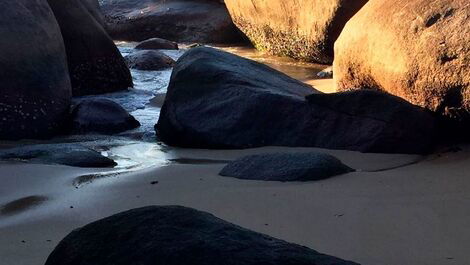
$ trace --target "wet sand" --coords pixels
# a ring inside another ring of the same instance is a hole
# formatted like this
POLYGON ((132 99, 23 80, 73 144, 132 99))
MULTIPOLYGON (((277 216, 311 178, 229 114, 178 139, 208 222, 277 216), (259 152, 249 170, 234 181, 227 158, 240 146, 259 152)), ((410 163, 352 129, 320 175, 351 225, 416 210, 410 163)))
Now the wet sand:
POLYGON ((464 147, 462 151, 445 153, 427 156, 367 154, 344 151, 327 151, 359 171, 322 181, 306 183, 286 183, 239 180, 216 175, 224 165, 220 160, 232 160, 242 155, 279 151, 300 152, 318 149, 298 148, 269 148, 223 151, 173 149, 167 153, 168 165, 94 179, 77 187, 73 184, 83 175, 106 172, 93 169, 79 169, 70 167, 23 164, 0 164, 0 207, 29 196, 39 196, 48 200, 0 216, 0 265, 33 265, 42 264, 59 240, 72 230, 95 220, 127 209, 150 205, 181 205, 207 211, 236 224, 289 241, 305 245, 321 252, 352 260, 367 265, 470 264, 468 249, 470 242, 470 180, 468 170, 470 163, 470 147, 464 147))

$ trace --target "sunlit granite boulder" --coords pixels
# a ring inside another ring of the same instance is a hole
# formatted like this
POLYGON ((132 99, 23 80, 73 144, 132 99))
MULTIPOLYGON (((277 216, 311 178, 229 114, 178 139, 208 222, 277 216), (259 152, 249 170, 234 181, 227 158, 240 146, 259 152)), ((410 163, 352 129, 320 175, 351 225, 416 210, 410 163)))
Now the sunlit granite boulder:
POLYGON ((371 89, 382 90, 403 98, 412 103, 457 120, 470 122, 470 5, 468 0, 418 0, 414 1, 371 1, 349 21, 335 45, 334 79, 338 90, 371 89))
POLYGON ((240 30, 244 32, 258 49, 264 50, 276 55, 288 56, 300 60, 329 64, 333 62, 333 45, 348 20, 368 1, 365 0, 268 0, 224 0, 234 22, 240 30))
POLYGON ((189 265, 262 265, 358 265, 357 263, 322 254, 306 247, 290 243, 240 227, 220 219, 210 214, 193 209, 179 206, 151 206, 129 210, 97 221, 73 231, 61 241, 48 258, 45 265, 189 265))
POLYGON ((247 148, 265 146, 298 146, 353 150, 367 152, 402 153, 425 153, 434 146, 434 118, 424 110, 392 95, 371 91, 362 91, 333 94, 323 94, 304 84, 262 64, 215 49, 202 47, 190 49, 176 62, 158 122, 155 128, 159 139, 170 145, 185 147, 206 148, 247 148))
POLYGON ((126 89, 133 86, 131 74, 124 60, 119 51, 100 23, 94 17, 83 3, 90 0, 48 0, 61 29, 66 49, 69 69, 74 96, 107 93, 126 89))
POLYGON ((0 1, 0 33, 1 37, 0 46, 0 139, 42 138, 52 136, 61 130, 69 110, 71 95, 71 89, 67 66, 65 50, 59 27, 46 0, 17 0, 13 1, 0 1))
POLYGON ((151 38, 157 37, 179 42, 222 43, 231 43, 240 41, 241 36, 232 22, 225 5, 218 0, 103 0, 101 7, 104 13, 107 24, 108 31, 113 38, 121 40, 142 41, 151 38))

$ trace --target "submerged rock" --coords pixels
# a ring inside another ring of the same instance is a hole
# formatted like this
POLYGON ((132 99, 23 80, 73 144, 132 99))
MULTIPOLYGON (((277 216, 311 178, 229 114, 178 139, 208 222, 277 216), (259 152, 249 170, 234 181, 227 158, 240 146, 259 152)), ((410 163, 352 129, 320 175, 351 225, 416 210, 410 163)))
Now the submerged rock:
POLYGON ((198 148, 249 148, 263 146, 293 146, 318 147, 369 152, 400 153, 423 153, 430 150, 434 143, 434 118, 421 108, 414 106, 399 98, 387 94, 371 91, 331 94, 323 94, 304 84, 264 65, 219 50, 208 48, 195 48, 190 50, 179 59, 175 65, 166 96, 156 128, 158 138, 169 145, 198 148))
POLYGON ((175 62, 172 58, 160 51, 152 50, 139 50, 141 51, 136 51, 126 56, 125 59, 128 66, 133 69, 150 71, 155 70, 162 70, 170 68, 174 66, 175 62))
POLYGON ((216 264, 233 265, 257 265, 261 264, 280 265, 352 265, 356 263, 319 253, 306 247, 290 243, 265 235, 251 231, 227 222, 207 213, 188 208, 177 206, 151 206, 127 211, 94 222, 72 232, 60 242, 47 259, 46 265, 127 265, 131 264, 148 265, 160 264, 165 265, 212 265, 216 264))
POLYGON ((46 0, 17 0, 13 1, 0 1, 0 34, 2 39, 0 43, 0 139, 15 140, 25 138, 45 138, 50 137, 61 132, 67 118, 71 97, 71 87, 67 67, 66 55, 60 29, 46 0))
POLYGON ((113 160, 102 155, 98 152, 79 144, 40 144, 36 145, 29 145, 5 149, 0 149, 0 160, 26 160, 34 163, 49 164, 59 164, 77 167, 88 167, 92 168, 94 167, 98 168, 105 167, 113 167, 117 164, 113 160))
POLYGON ((76 106, 75 106, 72 112, 72 132, 76 134, 96 133, 107 134, 113 134, 136 128, 140 126, 140 123, 121 106, 113 101, 106 99, 84 99, 76 106))
POLYGON ((333 62, 333 46, 347 21, 369 0, 299 0, 295 1, 275 0, 253 0, 249 1, 243 0, 224 0, 234 22, 240 30, 244 32, 258 49, 265 50, 276 55, 287 56, 306 61, 328 64, 333 62))
POLYGON ((133 86, 131 74, 123 58, 115 45, 102 26, 94 17, 83 3, 90 0, 48 0, 61 29, 66 49, 69 69, 74 96, 106 93, 121 90, 125 90, 133 86))
POLYGON ((457 120, 470 121, 470 47, 469 43, 470 29, 470 6, 468 0, 427 0, 405 1, 371 1, 349 21, 335 45, 334 79, 338 90, 372 89, 385 91, 403 98, 412 103, 457 120))
POLYGON ((222 170, 219 174, 222 176, 233 177, 241 179, 272 181, 309 181, 320 180, 355 171, 344 164, 338 159, 328 154, 312 152, 310 153, 284 153, 264 154, 252 155, 243 157, 231 162, 226 166, 222 170))
POLYGON ((142 50, 150 50, 161 49, 174 50, 178 50, 178 44, 175 42, 159 38, 152 38, 141 42, 136 45, 135 49, 142 50))
POLYGON ((236 28, 233 24, 224 4, 219 1, 195 0, 103 0, 101 6, 106 19, 108 31, 114 39, 133 41, 142 41, 151 38, 157 37, 179 42, 227 43, 232 43, 240 41, 241 36, 236 28))

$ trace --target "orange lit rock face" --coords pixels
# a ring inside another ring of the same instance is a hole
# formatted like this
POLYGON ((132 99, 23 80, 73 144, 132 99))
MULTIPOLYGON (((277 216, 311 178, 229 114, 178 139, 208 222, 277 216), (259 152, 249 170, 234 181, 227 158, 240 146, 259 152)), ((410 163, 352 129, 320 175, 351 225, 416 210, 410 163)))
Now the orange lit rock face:
POLYGON ((436 0, 396 1, 372 0, 348 22, 335 45, 334 79, 337 90, 342 91, 356 89, 380 89, 401 97, 413 103, 453 118, 468 119, 470 107, 470 47, 469 43, 470 33, 470 6, 467 0, 436 0))
POLYGON ((288 56, 297 59, 307 61, 329 64, 333 59, 333 45, 345 24, 368 0, 261 0, 224 0, 234 22, 250 39, 258 49, 264 50, 276 55, 288 56))

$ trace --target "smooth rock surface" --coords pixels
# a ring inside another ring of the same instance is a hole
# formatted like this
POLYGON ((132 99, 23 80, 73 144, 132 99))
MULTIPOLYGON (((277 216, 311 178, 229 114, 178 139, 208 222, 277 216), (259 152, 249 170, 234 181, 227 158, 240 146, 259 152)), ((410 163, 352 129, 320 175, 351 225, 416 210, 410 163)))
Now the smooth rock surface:
POLYGON ((152 38, 141 42, 136 45, 135 49, 142 50, 150 50, 161 49, 174 50, 178 50, 178 44, 175 42, 159 38, 152 38))
POLYGON ((371 89, 382 90, 403 98, 410 102, 456 120, 469 121, 470 101, 470 6, 468 0, 427 0, 401 1, 371 1, 349 21, 335 45, 334 77, 337 90, 371 89))
POLYGON ((320 180, 355 171, 344 164, 338 159, 331 155, 323 153, 275 153, 273 154, 261 154, 246 156, 231 162, 223 168, 219 175, 224 176, 250 180, 279 181, 287 182, 288 181, 311 181, 320 180))
POLYGON ((85 99, 75 106, 72 112, 72 132, 76 134, 98 133, 105 134, 113 134, 136 128, 140 126, 140 123, 121 106, 115 102, 107 99, 85 99))
POLYGON ((401 153, 425 153, 432 149, 434 142, 434 118, 421 108, 414 106, 399 98, 383 93, 368 91, 332 94, 322 94, 311 87, 259 63, 211 48, 195 48, 190 50, 178 60, 174 68, 166 96, 156 128, 158 138, 168 144, 181 147, 235 149, 265 146, 285 146, 318 147, 368 152, 401 153))
POLYGON ((131 264, 148 265, 187 265, 189 260, 191 265, 212 265, 216 264, 233 265, 258 265, 262 264, 281 265, 353 265, 358 263, 343 260, 319 253, 311 249, 248 230, 227 222, 207 213, 179 206, 150 206, 122 212, 87 225, 72 232, 62 240, 47 259, 46 265, 127 265, 131 264))
POLYGON ((61 29, 66 49, 69 69, 74 96, 107 93, 126 89, 133 86, 132 79, 130 72, 126 65, 124 60, 119 51, 100 23, 94 17, 80 0, 48 0, 61 29))
POLYGON ((77 167, 102 168, 103 167, 113 167, 117 164, 113 160, 102 155, 98 152, 79 144, 39 144, 35 145, 28 145, 6 149, 0 149, 0 160, 19 160, 23 161, 25 160, 33 163, 48 164, 59 164, 77 167))
POLYGON ((0 33, 2 40, 0 44, 0 139, 14 140, 24 138, 45 138, 60 133, 67 117, 71 98, 71 88, 67 65, 65 50, 60 29, 46 0, 19 0, 17 1, 0 1, 0 33))
POLYGON ((154 50, 140 50, 131 53, 124 58, 129 68, 138 69, 138 70, 155 71, 162 70, 170 68, 174 66, 175 62, 172 58, 160 51, 154 50))

